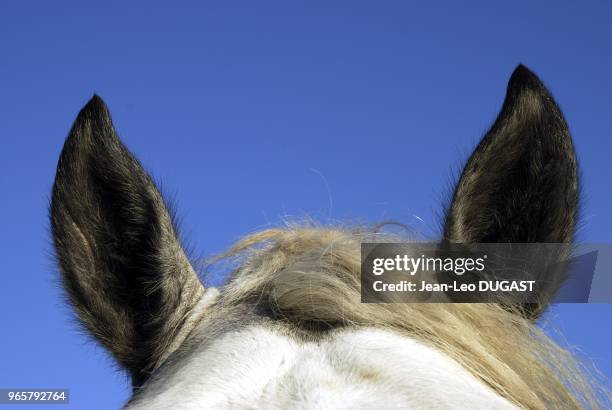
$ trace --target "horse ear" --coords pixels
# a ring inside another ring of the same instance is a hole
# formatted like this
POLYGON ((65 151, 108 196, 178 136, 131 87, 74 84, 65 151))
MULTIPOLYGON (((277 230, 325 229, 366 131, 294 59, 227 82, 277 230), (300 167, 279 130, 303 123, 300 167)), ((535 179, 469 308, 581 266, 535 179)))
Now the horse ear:
POLYGON ((135 386, 145 379, 148 370, 155 366, 173 340, 190 310, 202 296, 204 289, 188 260, 177 236, 171 217, 158 190, 147 173, 121 142, 116 134, 107 108, 99 97, 94 96, 79 114, 64 145, 58 165, 52 196, 50 211, 53 239, 65 289, 84 327, 108 349, 120 364, 130 372, 135 386))
MULTIPOLYGON (((504 103, 496 120, 470 157, 455 188, 452 202, 446 214, 444 229, 444 240, 453 243, 570 243, 573 239, 578 212, 579 190, 577 162, 570 134, 562 113, 550 94, 536 75, 520 64, 510 78, 504 103)), ((530 313, 541 312, 543 305, 529 308, 530 313)), ((545 294, 554 295, 555 289, 544 289, 545 294)))

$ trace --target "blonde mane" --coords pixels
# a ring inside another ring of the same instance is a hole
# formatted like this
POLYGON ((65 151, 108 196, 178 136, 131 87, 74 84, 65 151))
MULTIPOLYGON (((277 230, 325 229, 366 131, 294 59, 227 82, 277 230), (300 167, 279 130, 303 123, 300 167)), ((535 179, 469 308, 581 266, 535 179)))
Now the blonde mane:
POLYGON ((360 289, 360 242, 397 242, 406 238, 359 229, 328 228, 295 225, 282 229, 270 229, 245 237, 217 260, 229 260, 238 265, 216 308, 227 309, 246 304, 264 306, 274 314, 276 319, 300 327, 316 324, 318 328, 332 328, 344 326, 386 328, 418 340, 437 349, 452 358, 502 396, 523 408, 605 408, 610 401, 610 395, 569 351, 557 345, 541 329, 519 314, 495 304, 460 304, 362 303, 360 289))

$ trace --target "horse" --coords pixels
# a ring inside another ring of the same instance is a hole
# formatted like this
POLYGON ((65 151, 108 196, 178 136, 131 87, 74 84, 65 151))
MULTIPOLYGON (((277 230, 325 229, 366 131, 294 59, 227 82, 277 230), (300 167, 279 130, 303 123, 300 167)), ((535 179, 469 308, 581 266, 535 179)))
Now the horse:
MULTIPOLYGON (((541 303, 504 306, 498 303, 360 303, 360 244, 365 241, 398 242, 398 238, 368 226, 327 226, 314 223, 293 223, 248 235, 218 257, 234 266, 229 282, 217 288, 204 286, 180 241, 174 215, 150 175, 119 139, 104 101, 95 94, 79 113, 65 141, 57 167, 50 205, 52 236, 63 287, 83 328, 100 343, 131 377, 133 393, 125 409, 301 409, 456 408, 485 409, 598 407, 600 400, 593 383, 576 358, 549 338, 536 323, 551 301, 543 297, 541 303)), ((510 77, 501 111, 472 153, 459 176, 444 216, 440 241, 452 243, 572 243, 579 212, 579 174, 575 150, 564 116, 547 88, 531 70, 519 64, 510 77)), ((552 295, 555 289, 541 290, 552 295)))

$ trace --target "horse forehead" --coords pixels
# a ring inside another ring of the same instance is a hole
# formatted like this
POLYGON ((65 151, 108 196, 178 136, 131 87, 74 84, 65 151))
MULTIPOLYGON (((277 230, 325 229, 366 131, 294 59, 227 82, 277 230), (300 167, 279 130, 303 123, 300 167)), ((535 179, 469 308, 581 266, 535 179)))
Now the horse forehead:
POLYGON ((275 328, 259 325, 225 334, 166 369, 149 384, 129 408, 176 408, 182 404, 187 408, 197 406, 213 408, 376 408, 383 406, 394 408, 413 407, 456 407, 462 400, 476 408, 514 408, 511 404, 500 397, 452 360, 432 348, 407 337, 383 330, 371 328, 339 330, 318 341, 303 341, 275 328))

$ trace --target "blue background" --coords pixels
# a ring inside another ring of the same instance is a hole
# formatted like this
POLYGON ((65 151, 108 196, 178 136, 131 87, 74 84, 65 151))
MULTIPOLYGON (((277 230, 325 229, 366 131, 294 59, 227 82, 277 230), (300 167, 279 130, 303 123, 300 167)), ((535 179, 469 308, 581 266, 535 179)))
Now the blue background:
MULTIPOLYGON (((520 61, 538 73, 554 94, 570 124, 582 166, 584 202, 579 240, 586 242, 610 242, 612 94, 612 7, 610 2, 516 2, 502 6, 494 2, 411 5, 406 2, 206 2, 163 6, 148 2, 2 2, 0 9, 0 227, 1 283, 0 290, 0 387, 69 387, 74 408, 118 408, 129 395, 129 379, 115 369, 106 353, 78 333, 63 302, 52 260, 47 218, 49 194, 61 145, 79 109, 96 91, 108 102, 119 134, 177 203, 187 238, 204 257, 221 251, 242 235, 277 224, 284 218, 311 216, 326 222, 372 222, 391 219, 404 222, 432 238, 438 234, 439 211, 453 176, 499 110, 509 75, 520 61)), ((546 317, 550 327, 560 329, 569 345, 577 347, 607 375, 612 377, 611 305, 559 305, 546 317)))

